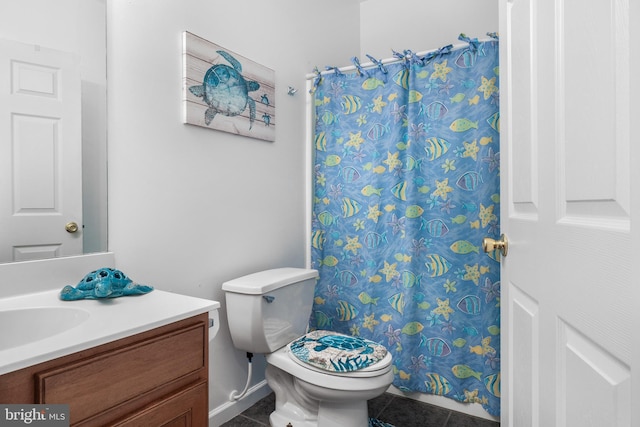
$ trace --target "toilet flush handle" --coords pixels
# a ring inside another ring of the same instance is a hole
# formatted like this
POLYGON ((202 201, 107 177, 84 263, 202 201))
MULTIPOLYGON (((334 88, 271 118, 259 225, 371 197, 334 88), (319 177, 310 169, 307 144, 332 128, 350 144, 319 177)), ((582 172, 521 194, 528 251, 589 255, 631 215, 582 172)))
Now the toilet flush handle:
POLYGON ((275 297, 273 296, 267 295, 263 295, 263 300, 264 298, 267 302, 268 303, 272 303, 275 299, 275 297))

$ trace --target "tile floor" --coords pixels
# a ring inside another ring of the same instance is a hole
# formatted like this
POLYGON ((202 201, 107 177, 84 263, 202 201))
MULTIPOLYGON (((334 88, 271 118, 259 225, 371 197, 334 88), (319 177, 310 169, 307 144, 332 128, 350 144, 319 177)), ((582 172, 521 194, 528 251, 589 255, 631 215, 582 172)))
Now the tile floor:
MULTIPOLYGON (((392 394, 386 393, 368 402, 370 416, 398 427, 500 427, 499 423, 463 414, 392 394)), ((271 393, 241 414, 220 427, 269 427, 269 415, 275 408, 275 395, 271 393)))

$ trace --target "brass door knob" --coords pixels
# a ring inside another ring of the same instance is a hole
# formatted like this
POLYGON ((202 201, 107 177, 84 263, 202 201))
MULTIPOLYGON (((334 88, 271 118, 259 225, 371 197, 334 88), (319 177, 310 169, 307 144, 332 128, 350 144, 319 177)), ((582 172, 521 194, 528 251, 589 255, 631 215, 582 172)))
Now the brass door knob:
POLYGON ((65 230, 70 233, 74 233, 78 231, 78 224, 74 222, 70 222, 65 225, 65 230))
POLYGON ((497 240, 487 237, 484 238, 482 243, 483 251, 487 253, 491 252, 495 250, 500 250, 502 257, 506 257, 508 252, 508 241, 507 237, 502 233, 499 240, 497 240))

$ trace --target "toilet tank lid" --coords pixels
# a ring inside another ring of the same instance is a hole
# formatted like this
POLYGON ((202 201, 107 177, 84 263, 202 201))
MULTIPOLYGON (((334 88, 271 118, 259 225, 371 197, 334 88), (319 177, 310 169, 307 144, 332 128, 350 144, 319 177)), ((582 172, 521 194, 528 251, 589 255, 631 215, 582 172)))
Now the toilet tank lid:
POLYGON ((293 268, 278 268, 251 274, 225 282, 222 284, 222 290, 229 292, 245 294, 261 295, 290 284, 318 277, 318 271, 313 269, 293 268))

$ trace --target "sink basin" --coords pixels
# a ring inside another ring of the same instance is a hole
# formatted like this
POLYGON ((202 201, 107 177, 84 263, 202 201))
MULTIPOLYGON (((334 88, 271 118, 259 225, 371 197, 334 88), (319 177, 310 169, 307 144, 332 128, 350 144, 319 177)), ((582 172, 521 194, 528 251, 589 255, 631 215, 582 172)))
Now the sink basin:
POLYGON ((73 328, 87 320, 90 316, 89 311, 74 307, 31 307, 27 308, 0 310, 0 322, 2 326, 0 334, 0 351, 27 344, 47 338, 73 328))

